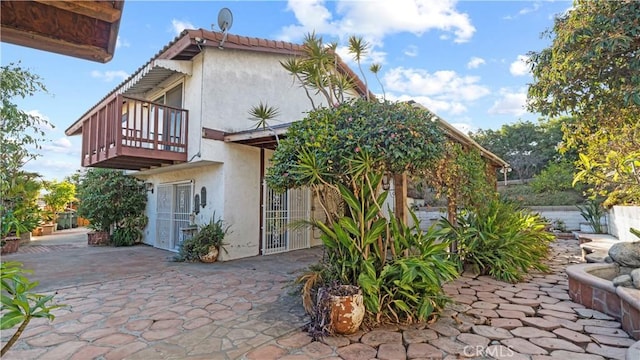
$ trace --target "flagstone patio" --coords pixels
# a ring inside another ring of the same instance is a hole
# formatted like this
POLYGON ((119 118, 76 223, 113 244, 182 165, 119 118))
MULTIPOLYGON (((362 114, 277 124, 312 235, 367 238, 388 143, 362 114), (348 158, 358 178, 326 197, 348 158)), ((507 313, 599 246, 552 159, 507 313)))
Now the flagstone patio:
MULTIPOLYGON (((41 272, 41 281, 55 280, 56 286, 45 289, 57 292, 56 300, 69 306, 55 311, 57 316, 54 322, 38 319, 32 322, 18 342, 4 358, 9 359, 343 359, 439 359, 476 358, 541 359, 624 359, 629 347, 636 350, 631 359, 639 359, 640 347, 613 318, 569 301, 565 266, 583 261, 577 240, 558 240, 554 245, 550 263, 552 274, 530 274, 526 282, 511 285, 485 277, 464 276, 445 286, 445 291, 455 300, 435 323, 404 326, 384 326, 345 337, 331 337, 315 342, 300 329, 308 319, 297 298, 290 296, 288 285, 299 270, 318 260, 322 250, 317 248, 276 255, 212 264, 186 264, 169 262, 170 253, 148 247, 63 249, 37 254, 26 252, 2 258, 4 260, 19 260, 41 272), (104 275, 101 281, 94 273, 102 270, 104 275)), ((2 331, 3 344, 13 332, 2 331)))

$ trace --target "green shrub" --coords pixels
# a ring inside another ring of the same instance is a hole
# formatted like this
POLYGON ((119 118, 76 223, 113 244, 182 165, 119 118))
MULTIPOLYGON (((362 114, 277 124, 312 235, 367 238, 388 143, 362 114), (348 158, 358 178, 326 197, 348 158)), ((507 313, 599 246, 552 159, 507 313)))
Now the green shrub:
POLYGON ((580 192, 574 189, 565 190, 553 192, 548 192, 536 193, 530 185, 526 184, 513 184, 515 185, 503 186, 499 186, 498 189, 499 194, 506 200, 517 202, 522 206, 557 206, 576 205, 584 203, 586 199, 580 192))
POLYGON ((229 232, 229 226, 224 224, 224 221, 220 218, 216 218, 215 212, 210 222, 200 227, 197 233, 192 237, 185 240, 180 244, 179 251, 175 258, 176 261, 200 261, 200 257, 205 255, 208 253, 211 246, 215 246, 219 251, 221 249, 227 252, 224 246, 227 245, 223 240, 229 232))
POLYGON ((449 239, 458 243, 459 249, 458 254, 462 267, 470 267, 475 273, 488 274, 497 279, 510 282, 520 281, 527 272, 532 269, 546 271, 547 267, 542 262, 548 253, 548 246, 555 237, 545 230, 546 222, 540 216, 525 209, 519 208, 513 203, 499 200, 493 200, 485 206, 472 211, 463 212, 459 217, 456 226, 444 219, 440 221, 441 226, 448 232, 449 239))
POLYGON ((145 215, 140 215, 136 217, 129 217, 123 220, 121 223, 117 224, 110 239, 113 246, 132 246, 138 243, 142 240, 143 232, 144 227, 147 225, 148 219, 145 215))
POLYGON ((534 178, 530 183, 531 188, 537 193, 545 193, 543 192, 555 193, 559 191, 564 191, 573 189, 572 185, 575 168, 569 161, 563 161, 558 163, 549 163, 549 165, 538 174, 534 176, 534 178))

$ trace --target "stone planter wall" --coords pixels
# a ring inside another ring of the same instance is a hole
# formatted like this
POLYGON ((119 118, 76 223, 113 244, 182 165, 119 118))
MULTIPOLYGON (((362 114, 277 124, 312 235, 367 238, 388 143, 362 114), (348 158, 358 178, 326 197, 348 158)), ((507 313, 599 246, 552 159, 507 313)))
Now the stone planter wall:
POLYGON ((615 318, 621 322, 624 330, 637 340, 640 340, 640 290, 621 287, 614 287, 611 281, 601 278, 590 273, 590 272, 599 270, 603 271, 615 269, 615 265, 598 263, 589 263, 587 264, 578 264, 569 266, 566 271, 569 279, 569 295, 574 302, 579 303, 589 308, 602 312, 615 318))
POLYGON ((614 206, 609 212, 609 229, 611 234, 622 241, 638 241, 640 240, 629 231, 630 227, 640 230, 640 206, 614 206))

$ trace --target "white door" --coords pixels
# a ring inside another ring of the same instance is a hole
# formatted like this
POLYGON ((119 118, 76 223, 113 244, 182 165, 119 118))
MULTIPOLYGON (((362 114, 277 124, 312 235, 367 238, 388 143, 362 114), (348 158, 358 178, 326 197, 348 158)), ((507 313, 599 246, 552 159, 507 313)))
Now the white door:
POLYGON ((181 229, 189 226, 189 217, 191 210, 191 183, 184 183, 180 184, 158 185, 157 213, 156 234, 156 247, 168 250, 177 251, 182 237, 182 233, 181 229))

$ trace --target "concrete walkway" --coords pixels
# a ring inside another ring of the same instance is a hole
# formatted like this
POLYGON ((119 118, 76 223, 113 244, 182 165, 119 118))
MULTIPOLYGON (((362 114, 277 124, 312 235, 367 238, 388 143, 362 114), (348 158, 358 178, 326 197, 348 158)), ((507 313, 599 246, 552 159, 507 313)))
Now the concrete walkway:
MULTIPOLYGON (((188 264, 171 262, 172 253, 144 246, 126 248, 94 247, 60 249, 39 253, 24 251, 3 257, 3 260, 17 260, 36 270, 33 279, 40 279, 40 292, 57 291, 56 300, 69 306, 55 311, 57 318, 52 322, 40 319, 33 321, 5 359, 330 359, 479 358, 539 359, 553 358, 574 359, 624 359, 626 349, 635 342, 620 328, 620 323, 599 312, 586 309, 568 300, 565 268, 568 263, 581 262, 580 249, 576 240, 560 240, 555 243, 550 263, 553 274, 531 274, 526 282, 514 285, 499 282, 487 277, 464 276, 445 286, 445 290, 456 300, 436 323, 405 326, 387 326, 345 337, 333 337, 314 342, 299 328, 308 320, 297 298, 289 296, 287 286, 297 271, 318 260, 322 252, 317 248, 277 255, 210 264, 188 264)), ((2 343, 6 342, 12 331, 2 331, 2 343)))

